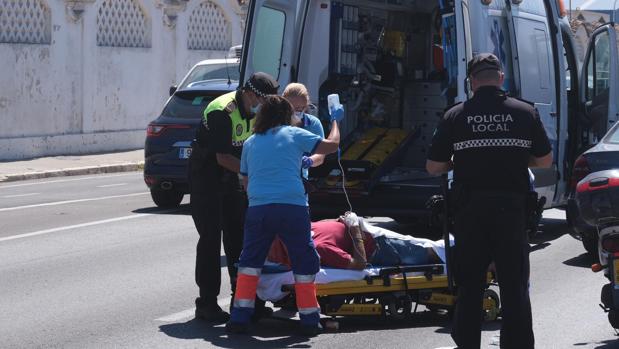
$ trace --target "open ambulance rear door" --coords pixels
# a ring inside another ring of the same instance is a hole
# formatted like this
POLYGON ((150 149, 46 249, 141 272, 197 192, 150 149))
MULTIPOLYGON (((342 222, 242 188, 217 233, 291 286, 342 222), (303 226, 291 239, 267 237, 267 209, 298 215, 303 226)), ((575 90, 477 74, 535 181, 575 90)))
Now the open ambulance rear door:
POLYGON ((612 23, 608 23, 597 28, 590 37, 582 68, 580 84, 581 101, 583 105, 582 111, 588 128, 584 136, 588 144, 596 144, 608 130, 619 118, 619 108, 617 104, 619 100, 619 45, 618 41, 619 26, 612 23))
POLYGON ((264 72, 270 74, 279 81, 282 90, 294 77, 297 67, 298 54, 304 17, 308 0, 291 1, 287 0, 252 0, 249 5, 241 66, 240 87, 255 72, 264 72))
POLYGON ((535 176, 535 187, 539 194, 547 198, 547 207, 553 206, 554 200, 559 200, 561 195, 557 196, 560 173, 563 169, 561 158, 565 150, 561 140, 567 136, 561 132, 561 121, 567 118, 567 104, 565 80, 565 62, 562 56, 562 38, 559 26, 557 4, 552 0, 535 0, 521 1, 505 0, 511 45, 513 71, 516 95, 535 104, 552 147, 554 164, 550 169, 533 169, 535 176))

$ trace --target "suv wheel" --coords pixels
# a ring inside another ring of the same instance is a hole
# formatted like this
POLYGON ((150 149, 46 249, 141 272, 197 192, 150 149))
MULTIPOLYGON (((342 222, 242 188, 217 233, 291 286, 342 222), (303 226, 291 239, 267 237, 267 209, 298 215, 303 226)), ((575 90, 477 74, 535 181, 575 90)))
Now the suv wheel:
POLYGON ((175 208, 179 206, 182 200, 184 195, 182 192, 172 189, 168 190, 156 189, 151 189, 150 191, 152 199, 157 206, 161 208, 175 208))

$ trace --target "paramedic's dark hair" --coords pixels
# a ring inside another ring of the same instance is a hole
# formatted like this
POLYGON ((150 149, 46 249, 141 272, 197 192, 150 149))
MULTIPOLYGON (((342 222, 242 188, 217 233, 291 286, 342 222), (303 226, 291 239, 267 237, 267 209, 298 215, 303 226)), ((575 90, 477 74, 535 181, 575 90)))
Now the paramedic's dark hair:
POLYGON ((479 72, 472 76, 472 79, 483 82, 490 82, 499 81, 501 76, 501 72, 497 70, 484 70, 479 72))
POLYGON ((269 95, 265 97, 265 101, 262 105, 256 117, 256 121, 254 127, 254 133, 260 134, 264 134, 270 129, 278 126, 291 124, 291 117, 294 112, 292 105, 285 98, 275 95, 269 95))

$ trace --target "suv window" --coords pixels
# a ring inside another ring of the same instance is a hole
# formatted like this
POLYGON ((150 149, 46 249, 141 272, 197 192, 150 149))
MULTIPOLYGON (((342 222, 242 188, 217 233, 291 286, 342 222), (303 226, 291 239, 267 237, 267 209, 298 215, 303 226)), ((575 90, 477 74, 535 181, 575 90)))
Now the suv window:
POLYGON ((619 144, 619 125, 617 125, 609 134, 605 140, 605 143, 608 143, 619 144))
POLYGON ((174 118, 193 119, 198 119, 202 117, 204 111, 209 103, 216 98, 216 95, 208 95, 203 92, 183 92, 174 94, 164 108, 162 116, 174 118))
POLYGON ((239 63, 235 61, 231 61, 228 65, 224 64, 208 64, 196 66, 190 73, 188 77, 178 89, 182 89, 184 88, 206 80, 222 79, 227 80, 229 76, 232 81, 239 81, 240 76, 239 67, 239 63))

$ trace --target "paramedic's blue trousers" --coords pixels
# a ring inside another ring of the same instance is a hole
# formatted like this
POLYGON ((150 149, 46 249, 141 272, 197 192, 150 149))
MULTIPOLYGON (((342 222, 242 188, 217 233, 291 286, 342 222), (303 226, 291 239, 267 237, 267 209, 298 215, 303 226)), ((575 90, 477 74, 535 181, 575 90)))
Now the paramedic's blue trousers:
POLYGON ((280 204, 265 205, 250 207, 247 211, 245 223, 244 242, 240 259, 236 290, 231 317, 231 322, 248 324, 254 311, 254 303, 259 277, 270 247, 276 235, 280 238, 287 248, 295 278, 295 288, 296 300, 302 325, 314 326, 318 324, 320 310, 316 297, 316 291, 314 281, 315 275, 319 270, 319 258, 314 246, 311 236, 311 225, 308 207, 280 204))
POLYGON ((502 302, 502 325, 500 337, 500 348, 532 349, 534 345, 531 308, 528 289, 529 269, 529 248, 528 239, 525 229, 525 195, 506 193, 488 193, 472 192, 456 206, 455 227, 455 258, 454 263, 458 296, 452 336, 459 348, 470 349, 480 347, 481 334, 483 293, 486 285, 486 272, 491 261, 495 261, 502 302))

